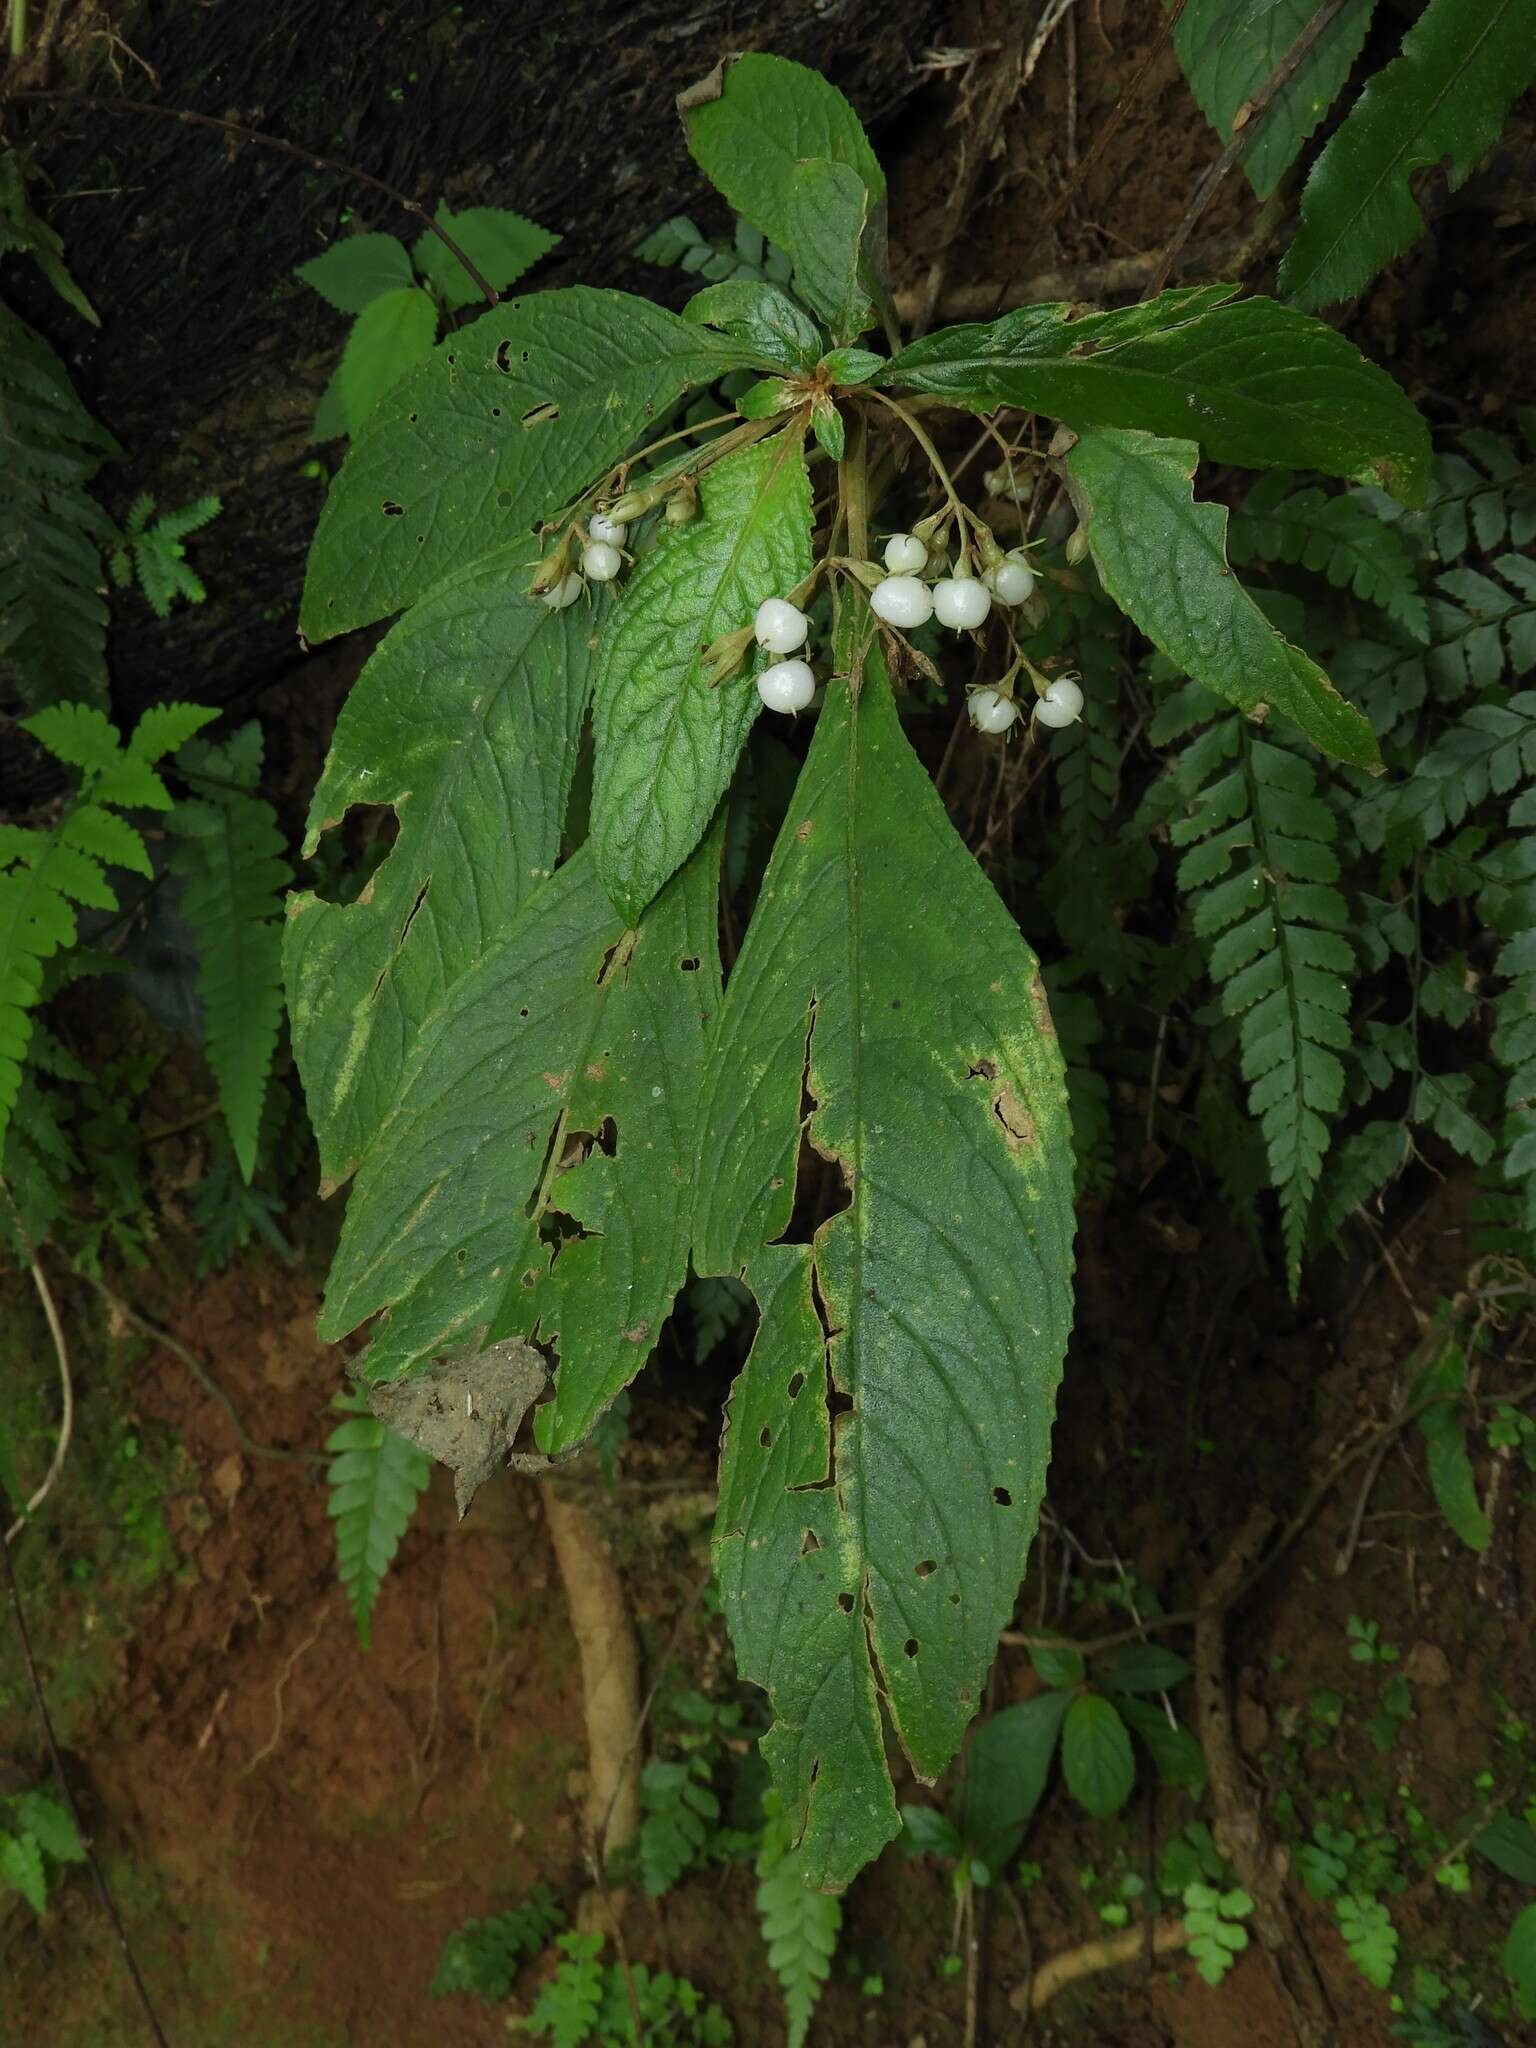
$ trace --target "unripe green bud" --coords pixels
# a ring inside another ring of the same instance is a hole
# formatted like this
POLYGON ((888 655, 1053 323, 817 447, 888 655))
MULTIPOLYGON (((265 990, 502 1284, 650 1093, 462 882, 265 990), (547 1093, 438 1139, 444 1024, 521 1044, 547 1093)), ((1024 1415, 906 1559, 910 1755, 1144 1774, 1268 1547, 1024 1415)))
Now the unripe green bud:
POLYGON ((699 508, 697 488, 691 483, 686 483, 668 498, 664 513, 666 523, 673 526, 681 526, 691 522, 696 516, 699 508))
POLYGON ((1069 537, 1065 545, 1065 558, 1069 565, 1076 566, 1080 564, 1087 558, 1089 551, 1089 541, 1085 530, 1080 524, 1069 537))

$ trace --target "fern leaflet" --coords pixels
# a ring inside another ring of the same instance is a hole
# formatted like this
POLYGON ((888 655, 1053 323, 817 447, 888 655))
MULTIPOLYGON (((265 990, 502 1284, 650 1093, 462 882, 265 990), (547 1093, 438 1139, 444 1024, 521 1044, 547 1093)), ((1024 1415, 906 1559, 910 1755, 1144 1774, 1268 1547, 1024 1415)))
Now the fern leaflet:
POLYGON ((782 1987, 788 2020, 787 2048, 804 2048, 814 2010, 828 1978, 841 1927, 842 1911, 839 1897, 807 1888, 793 1849, 794 1830, 782 1812, 777 1796, 769 1793, 764 1799, 765 1827, 756 1866, 758 1878, 756 1897, 769 1964, 782 1987))
POLYGON ((130 588, 136 573, 145 597, 158 618, 167 618, 178 595, 193 604, 206 599, 206 588, 185 559, 185 537, 210 522, 223 508, 216 494, 200 498, 178 511, 164 514, 150 524, 156 501, 152 494, 143 493, 134 502, 110 556, 113 580, 123 589, 130 588))
POLYGON ((180 764, 195 782, 208 777, 208 796, 179 803, 169 822, 178 843, 171 869, 185 880, 181 909, 198 938, 201 959, 198 987, 204 1010, 205 1048, 241 1172, 248 1183, 254 1173, 263 1103, 283 1013, 281 974, 282 896, 292 879, 274 810, 253 793, 261 768, 261 731, 252 721, 221 747, 199 746, 180 764))
POLYGON ((394 1433, 370 1413, 365 1396, 355 1391, 338 1394, 333 1404, 347 1416, 328 1437, 326 1448, 332 1455, 327 1475, 329 1490, 328 1511, 336 1526, 338 1577, 349 1598, 362 1646, 370 1647, 372 1617, 380 1586, 430 1477, 431 1462, 423 1452, 394 1433))
POLYGON ((106 459, 122 453, 114 439, 81 405, 62 362, 39 335, 0 304, 0 659, 10 663, 23 698, 38 707, 69 699, 106 700, 105 636, 108 616, 100 552, 109 522, 84 487, 106 459))
POLYGON ((455 1994, 472 1994, 493 2003, 510 1997, 520 1970, 565 1924, 565 1916, 546 1885, 538 1885, 520 1906, 490 1917, 467 1921, 447 1937, 428 1994, 435 1999, 455 1994))
POLYGON ((556 1945, 564 1957, 553 1979, 543 1987, 532 2013, 525 2019, 511 2023, 521 2031, 546 2035, 556 2048, 580 2048, 594 2033, 603 2001, 605 1971, 599 1959, 603 1943, 601 1936, 572 1931, 559 1935, 556 1945))
POLYGON ((1189 848, 1179 868, 1179 884, 1192 897, 1194 930, 1209 946, 1210 971, 1226 1014, 1239 1020, 1242 1070, 1265 1141, 1272 1184, 1279 1193, 1288 1272, 1295 1287, 1309 1211, 1328 1143, 1327 1119, 1343 1100, 1344 1072, 1338 1053, 1348 1045, 1348 981, 1355 957, 1343 933, 1348 911, 1339 889, 1333 813, 1316 794, 1316 777, 1307 761, 1256 734, 1250 722, 1234 714, 1210 726, 1183 755, 1177 777, 1193 811, 1170 827, 1175 843, 1189 848))
POLYGON ((1453 827, 1491 794, 1509 794, 1525 777, 1536 774, 1536 691, 1525 691, 1500 704, 1475 705, 1420 758, 1411 775, 1360 804, 1355 815, 1361 840, 1369 850, 1386 849, 1390 865, 1398 866, 1453 827))
POLYGON ((1356 596, 1381 608, 1412 640, 1428 641, 1429 627, 1425 601, 1418 587, 1417 564, 1401 532, 1375 514, 1356 491, 1333 496, 1314 486, 1296 489, 1294 476, 1277 470, 1261 478, 1249 493, 1240 512, 1233 515, 1229 528, 1229 556, 1236 567, 1256 558, 1300 566, 1324 575, 1335 588, 1352 590, 1356 596))
POLYGON ((190 705, 163 706, 145 716, 125 749, 105 716, 95 707, 71 703, 48 706, 21 725, 61 761, 82 771, 79 797, 50 832, 9 826, 0 831, 0 1150, 17 1101, 36 1008, 43 994, 45 963, 77 941, 76 906, 115 911, 118 899, 106 876, 105 861, 151 874, 149 856, 137 831, 111 809, 138 806, 169 811, 172 801, 152 763, 214 717, 216 712, 190 705))

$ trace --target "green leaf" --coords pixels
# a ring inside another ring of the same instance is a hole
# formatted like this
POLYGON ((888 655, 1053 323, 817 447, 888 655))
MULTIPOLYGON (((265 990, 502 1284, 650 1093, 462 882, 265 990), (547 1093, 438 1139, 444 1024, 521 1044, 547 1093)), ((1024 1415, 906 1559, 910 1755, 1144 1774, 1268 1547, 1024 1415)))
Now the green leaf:
MULTIPOLYGON (((1175 48, 1196 100, 1224 142, 1232 137, 1236 116, 1250 104, 1318 10, 1317 0, 1201 0, 1189 0, 1174 29, 1175 48)), ((1258 197, 1269 197, 1335 100, 1363 46, 1375 0, 1346 0, 1264 112, 1244 128, 1252 131, 1240 160, 1258 197)))
POLYGON ((1379 765, 1379 749, 1368 722, 1335 689, 1317 665, 1277 633, 1226 564, 1226 508, 1193 500, 1196 444, 1132 432, 1103 431, 1083 435, 1067 456, 1069 487, 1105 590, 1179 669, 1254 717, 1265 706, 1291 719, 1319 747, 1356 766, 1379 765))
POLYGON ((410 259, 403 245, 394 236, 383 233, 361 233, 340 239, 317 256, 296 267, 295 274, 339 311, 357 316, 381 296, 410 288, 414 283, 410 259))
POLYGON ((790 212, 795 224, 789 246, 795 257, 794 283, 798 295, 825 323, 835 343, 849 343, 875 323, 875 311, 860 281, 867 269, 861 257, 873 199, 868 187, 851 165, 813 160, 796 165, 790 189, 790 212))
POLYGON ((1115 1702, 1122 1719, 1146 1747, 1162 1784, 1199 1793, 1206 1783, 1207 1769, 1202 1747, 1189 1727, 1171 1724, 1162 1708, 1147 1701, 1121 1694, 1115 1702))
POLYGON ((698 518, 670 531, 639 563, 599 652, 592 707, 596 743, 591 828, 599 873, 620 913, 632 922, 699 841, 725 789, 761 705, 752 675, 775 657, 764 654, 716 685, 704 652, 719 636, 750 624, 761 600, 791 590, 810 570, 811 495, 800 434, 790 430, 751 444, 703 471, 698 518))
POLYGON ((1072 1172, 1064 1074, 1033 955, 963 846, 900 728, 882 661, 845 615, 834 659, 838 682, 822 712, 719 1016, 703 1098, 694 1226, 695 1267, 745 1277, 763 1318, 731 1400, 717 1515, 716 1566, 743 1676, 769 1689, 776 1722, 762 1746, 801 1839, 807 1882, 841 1887, 896 1831, 870 1651, 899 1737, 918 1774, 936 1777, 975 1710, 998 1632, 1011 1613, 1043 1490, 1051 1415, 1070 1316, 1072 1172), (798 1182, 834 1211, 809 1239, 791 1230, 798 1182), (852 1404, 834 1423, 828 1405, 835 1389, 852 1404))
POLYGON ((683 309, 683 318, 690 323, 712 327, 733 336, 787 370, 804 373, 813 369, 823 354, 824 340, 814 321, 786 293, 769 284, 752 281, 728 281, 704 287, 683 309))
POLYGON ((318 401, 310 437, 311 442, 316 445, 347 435, 347 419, 341 393, 341 374, 339 362, 318 401))
POLYGON ((86 1852, 68 1807, 54 1796, 33 1788, 13 1798, 10 1803, 21 1831, 34 1837, 46 1855, 61 1863, 83 1863, 86 1859, 86 1852))
POLYGON ((966 1847, 983 1859, 994 1872, 1001 1873, 1011 1861, 1044 1793, 1061 1728, 1070 1700, 1068 1693, 1054 1691, 991 1715, 976 1731, 968 1744, 957 1814, 966 1847))
POLYGON ((1507 1812, 1501 1812, 1473 1840, 1472 1846, 1504 1874, 1526 1884, 1536 1885, 1536 1830, 1530 1823, 1507 1812))
POLYGON ((912 344, 893 359, 879 382, 935 394, 979 412, 1010 404, 1057 418, 1079 431, 1102 427, 1137 429, 1179 441, 1191 436, 1212 459, 1254 468, 1308 468, 1383 487, 1408 504, 1423 502, 1430 478, 1430 446, 1427 424, 1394 380, 1323 322, 1264 297, 1234 299, 1234 287, 1217 284, 1172 290, 1140 306, 1075 317, 1077 308, 1060 304, 1025 307, 992 323, 943 329, 912 344))
POLYGON ((338 1576, 351 1604, 362 1647, 370 1646, 372 1616, 381 1584, 432 1472, 429 1458, 369 1413, 366 1397, 351 1391, 338 1397, 335 1405, 350 1414, 328 1437, 328 1512, 335 1524, 338 1576))
POLYGON ((1031 1648, 1029 1652, 1030 1661, 1040 1678, 1049 1686, 1068 1689, 1081 1685, 1086 1677, 1086 1667, 1082 1655, 1074 1649, 1045 1646, 1031 1648))
POLYGON ((352 446, 326 497, 308 561, 300 624, 313 642, 395 612, 449 573, 520 539, 613 464, 679 396, 739 366, 773 367, 744 346, 626 294, 576 287, 509 301, 457 330, 383 399, 352 446))
MULTIPOLYGON (((0 255, 14 250, 31 256, 56 294, 92 325, 100 327, 100 318, 62 259, 63 243, 57 232, 32 210, 16 150, 0 151, 0 255)), ((19 46, 12 53, 19 58, 19 46)))
POLYGON ((100 549, 110 524, 85 487, 105 460, 120 453, 117 443, 81 405, 62 362, 42 338, 0 304, 0 660, 12 667, 24 701, 37 707, 74 698, 107 703, 105 639, 108 614, 100 549))
POLYGON ((1395 1969, 1398 1949, 1398 1936, 1386 1902, 1360 1894, 1352 1894, 1336 1900, 1335 1909, 1348 1952, 1366 1979, 1379 1990, 1388 1990, 1395 1969))
POLYGON ((519 1906, 490 1917, 466 1920, 446 1938, 428 1993, 434 1999, 457 1994, 475 1995, 493 2003, 510 1997, 523 1964, 550 1944, 550 1937, 565 1925, 565 1916, 546 1885, 539 1884, 519 1906))
POLYGON ((1132 1791, 1135 1777, 1134 1758, 1126 1725, 1113 1702, 1093 1694, 1077 1697, 1069 1707, 1062 1730, 1062 1766, 1068 1789, 1091 1816, 1102 1820, 1121 1810, 1132 1791))
POLYGON ((932 1854, 956 1861, 966 1852, 963 1837, 948 1817, 936 1808, 917 1805, 905 1805, 901 1809, 903 1847, 912 1855, 932 1854))
POLYGON ((47 1887, 41 1849, 32 1835, 12 1836, 0 1830, 0 1888, 17 1890, 39 1916, 45 1911, 47 1900, 47 1887))
POLYGON ((769 1964, 783 1992, 788 2023, 785 2048, 806 2048, 812 2016, 829 1976, 841 1929, 842 1907, 839 1898, 806 1886, 792 1844, 793 1829, 777 1811, 768 1817, 756 1866, 758 1881, 756 1900, 769 1964))
POLYGON ((715 1010, 718 844, 706 843, 632 933, 610 910, 586 847, 539 887, 428 1014, 401 1069, 394 1101, 364 1149, 318 1327, 334 1339, 386 1307, 367 1360, 370 1379, 394 1378, 489 1326, 493 1339, 532 1333, 560 1352, 554 1399, 537 1417, 540 1447, 552 1453, 577 1442, 644 1363, 687 1267, 685 1190, 692 1159, 704 1016, 715 1010))
MULTIPOLYGON (((203 1009, 205 1053, 216 1080, 220 1105, 243 1178, 249 1184, 253 1176, 266 1090, 282 1019, 282 894, 293 879, 273 806, 254 794, 226 789, 177 805, 169 822, 176 843, 171 869, 183 879, 180 909, 196 936, 199 954, 198 993, 203 1009)), ((260 747, 259 727, 247 727, 260 747)))
POLYGON ((1288 298, 1313 309, 1353 296, 1421 234, 1425 223, 1410 183, 1413 172, 1448 159, 1448 182, 1458 189, 1497 139, 1505 114, 1536 73, 1536 0, 1432 0, 1404 36, 1401 55, 1374 75, 1314 166, 1302 195, 1300 227, 1280 266, 1279 287, 1288 298))
POLYGON ((437 333, 438 310, 430 295, 414 286, 377 296, 357 317, 348 336, 338 373, 340 395, 349 433, 356 437, 381 398, 430 354, 437 333))
MULTIPOLYGON (((819 73, 784 58, 754 53, 728 61, 678 98, 689 149, 705 173, 733 208, 792 258, 803 294, 810 284, 812 309, 827 313, 848 306, 847 288, 856 263, 859 284, 877 301, 884 297, 886 184, 882 169, 856 114, 841 93, 819 73), (850 204, 850 188, 838 171, 851 171, 868 194, 867 207, 850 204), (818 194, 834 227, 818 214, 818 194), (818 165, 836 167, 830 179, 816 170, 818 165)), ((840 333, 834 320, 834 340, 852 340, 860 328, 840 333)))
POLYGON ((1501 1953, 1502 1966, 1514 1985, 1516 2002, 1522 2018, 1536 2021, 1536 1902, 1524 1908, 1513 1924, 1501 1953))
POLYGON ((1466 1423, 1458 1402, 1451 1398, 1429 1407, 1417 1420, 1425 1444, 1428 1476, 1437 1505, 1455 1534, 1473 1551, 1484 1552, 1492 1539, 1489 1521, 1479 1501, 1474 1471, 1468 1454, 1466 1423))
POLYGON ((322 836, 357 805, 392 805, 399 825, 397 841, 361 900, 343 907, 307 893, 291 898, 283 956, 294 1045, 328 1192, 347 1178, 393 1104, 401 1067, 432 1010, 502 936, 528 894, 554 870, 590 682, 594 625, 607 615, 608 599, 555 612, 526 593, 538 548, 524 540, 449 578, 394 626, 366 664, 337 722, 329 755, 311 804, 303 853, 313 857, 322 836))
POLYGON ((1094 1668, 1096 1679, 1109 1689, 1132 1693, 1148 1693, 1170 1690, 1189 1677, 1191 1668, 1187 1661, 1176 1653, 1154 1643, 1129 1643, 1118 1646, 1094 1668))
MULTIPOLYGON (((435 218, 481 272, 494 291, 503 292, 563 239, 511 210, 497 207, 476 207, 457 213, 440 201, 435 218)), ((414 244, 412 255, 417 272, 427 280, 442 303, 453 311, 482 302, 483 294, 468 271, 437 234, 425 229, 414 244)))

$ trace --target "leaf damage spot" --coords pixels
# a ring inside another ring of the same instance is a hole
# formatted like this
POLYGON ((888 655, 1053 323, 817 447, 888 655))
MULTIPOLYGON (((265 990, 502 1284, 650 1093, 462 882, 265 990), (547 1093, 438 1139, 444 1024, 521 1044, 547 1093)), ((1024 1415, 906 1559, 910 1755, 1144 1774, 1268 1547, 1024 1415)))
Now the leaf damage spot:
POLYGON ((795 838, 797 842, 803 844, 808 841, 814 830, 814 819, 806 818, 795 831, 795 838))
POLYGON ((1016 1153, 1036 1146, 1036 1133, 1033 1119, 1011 1084, 1007 1084, 993 1099, 992 1111, 1002 1131, 1009 1150, 1016 1153))
POLYGON ((559 402, 553 401, 544 401, 526 410, 520 417, 520 424, 526 430, 558 421, 560 414, 559 402))
POLYGON ((632 1327, 623 1329, 621 1334, 625 1341, 638 1345, 649 1343, 651 1328, 649 1321, 643 1319, 632 1327))

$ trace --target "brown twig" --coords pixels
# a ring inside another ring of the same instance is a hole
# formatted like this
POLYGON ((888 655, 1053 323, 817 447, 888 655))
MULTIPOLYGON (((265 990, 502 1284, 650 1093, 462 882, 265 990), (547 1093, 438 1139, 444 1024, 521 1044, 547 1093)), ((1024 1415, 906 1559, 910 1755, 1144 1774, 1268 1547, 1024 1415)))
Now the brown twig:
POLYGON ((6 102, 29 101, 82 106, 107 112, 141 114, 204 128, 283 153, 313 168, 357 182, 388 198, 434 233, 468 274, 491 308, 499 303, 499 295, 454 238, 420 204, 395 187, 364 170, 314 152, 282 138, 228 119, 179 108, 168 108, 133 99, 67 91, 25 89, 6 95, 6 102))
POLYGON ((44 1478, 4 1534, 4 1547, 8 1548, 49 1495, 62 1472, 72 1437, 74 1412, 73 1383, 65 1337, 57 1306, 37 1253, 26 1233, 19 1210, 7 1184, 0 1178, 0 1192, 10 1212, 12 1227, 29 1261, 29 1269, 44 1312, 55 1351, 61 1387, 61 1420, 54 1451, 44 1478))
POLYGON ((159 2048, 171 2048, 134 1956, 130 1941, 87 1832, 57 1742, 28 1631, 9 1544, 0 1544, 7 1580, 10 1603, 36 1709, 52 1765, 101 1900, 113 1928, 151 2034, 159 2048))
POLYGON ((1163 289, 1175 261, 1231 168, 1238 163, 1262 126, 1264 116, 1319 39, 1340 13, 1345 0, 1325 0, 1295 39, 1266 80, 1234 116, 1234 132, 1224 149, 1200 180, 1158 268, 1142 295, 1149 298, 1163 289))

